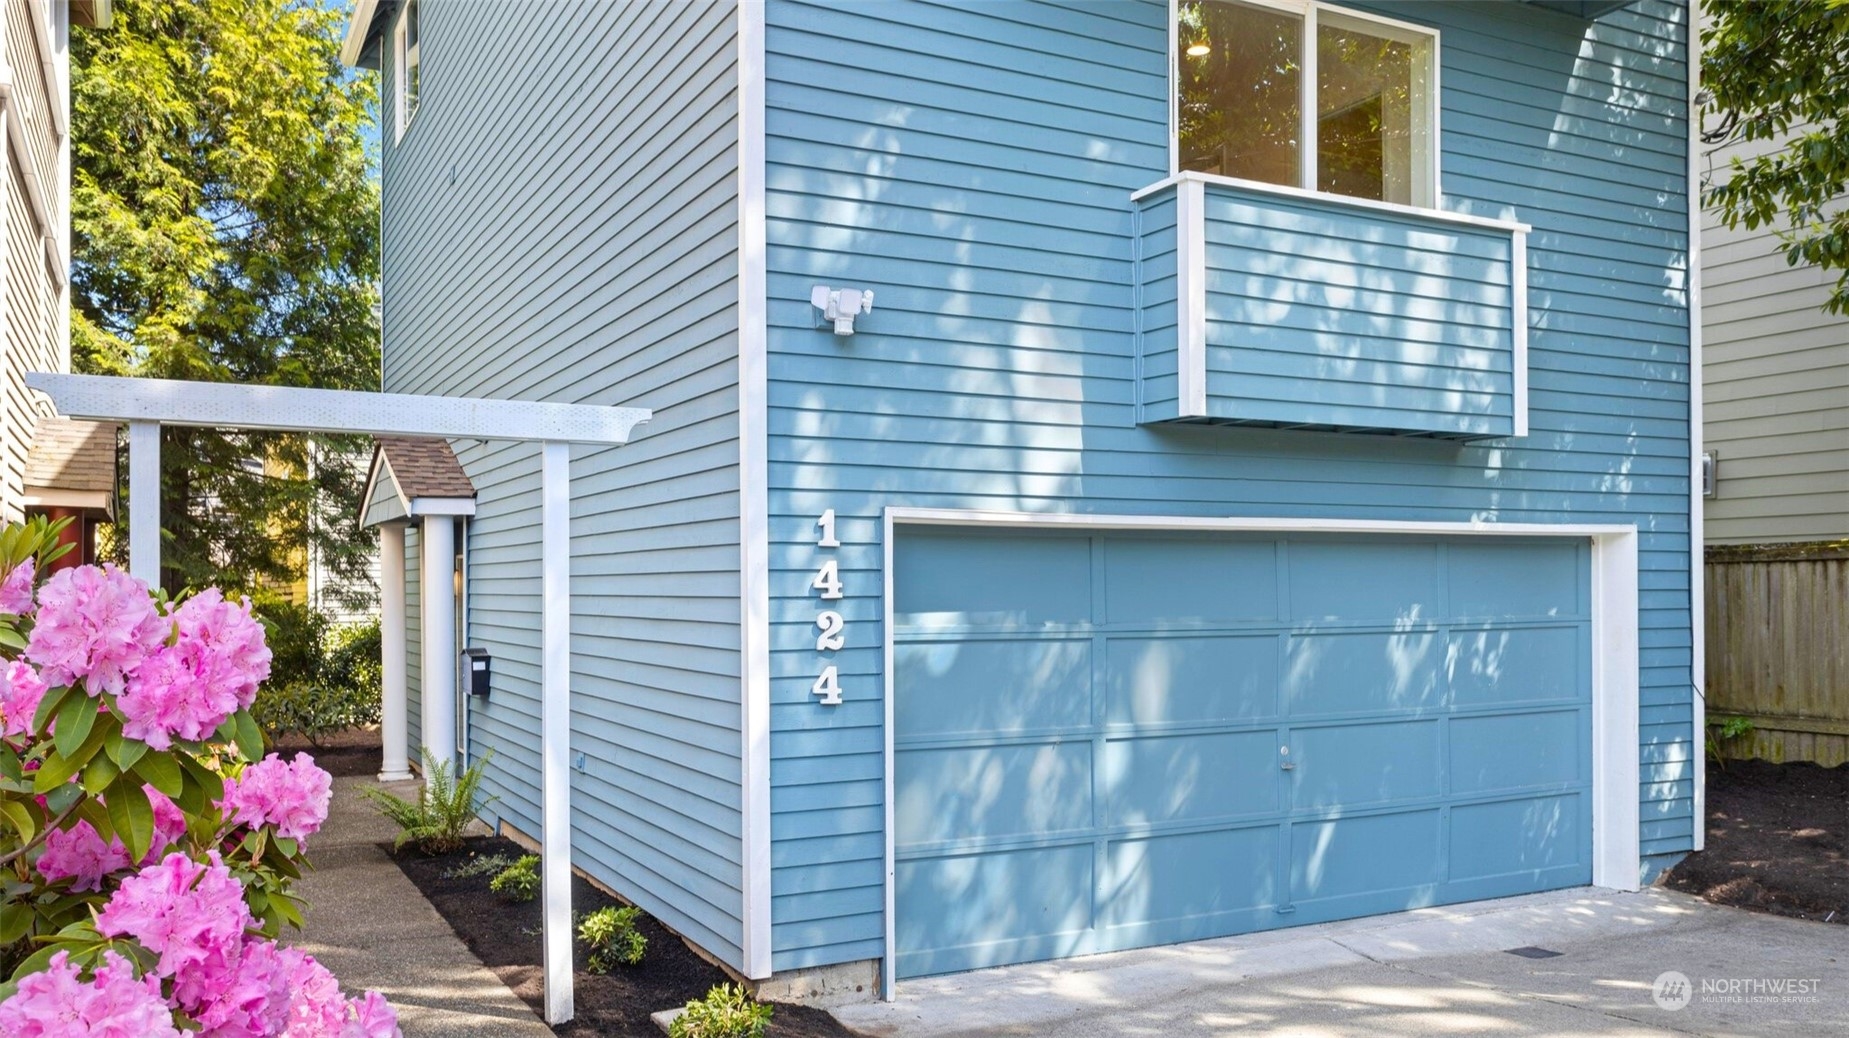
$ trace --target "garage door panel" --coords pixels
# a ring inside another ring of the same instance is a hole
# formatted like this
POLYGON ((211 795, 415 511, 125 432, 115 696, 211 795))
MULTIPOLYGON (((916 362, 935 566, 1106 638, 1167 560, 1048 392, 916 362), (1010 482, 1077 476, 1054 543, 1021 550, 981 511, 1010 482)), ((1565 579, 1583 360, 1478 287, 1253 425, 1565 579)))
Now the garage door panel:
POLYGON ((1057 531, 1052 534, 931 529, 896 541, 893 703, 896 918, 900 977, 1187 940, 1590 882, 1590 551, 1576 540, 1057 531))
POLYGON ((1278 617, 1276 545, 1270 541, 1224 540, 1204 543, 1200 538, 1144 538, 1106 538, 1103 546, 1107 619, 1113 623, 1202 622, 1252 620, 1274 620, 1278 617))
POLYGON ((1011 733, 1087 727, 1091 723, 1092 639, 962 639, 921 640, 895 646, 895 668, 901 677, 896 688, 895 721, 908 738, 931 738, 957 733, 1011 733))
POLYGON ((955 840, 988 839, 1083 830, 1095 825, 1092 808, 1092 747, 1089 741, 1034 744, 1013 744, 906 750, 896 756, 894 772, 897 843, 903 846, 955 840))
POLYGON ((899 948, 916 950, 900 954, 900 970, 908 975, 970 969, 999 963, 1085 952, 1093 928, 1094 860, 1092 845, 1083 844, 927 858, 897 863, 895 877, 896 923, 899 948))
MULTIPOLYGON (((1577 875, 1586 856, 1580 819, 1583 815, 1581 794, 1571 794, 1458 806, 1451 809, 1452 836, 1449 859, 1449 876, 1457 881, 1512 875, 1534 878, 1558 870, 1573 870, 1577 875)), ((1584 876, 1567 882, 1590 882, 1589 869, 1584 876)))
POLYGON ((1388 622, 1429 619, 1442 613, 1437 566, 1437 544, 1418 541, 1355 541, 1292 540, 1287 547, 1290 617, 1299 621, 1388 622))
POLYGON ((1433 709, 1443 706, 1445 696, 1443 683, 1444 639, 1437 631, 1298 634, 1289 639, 1285 676, 1286 709, 1289 717, 1302 718, 1360 713, 1433 709))
POLYGON ((1259 913, 1274 914, 1278 898, 1275 866, 1280 830, 1275 826, 1181 834, 1112 841, 1107 850, 1100 891, 1099 924, 1120 931, 1119 936, 1131 942, 1182 940, 1228 932, 1229 927, 1249 928, 1268 919, 1259 913))
POLYGON ((1276 812, 1279 806, 1276 734, 1268 731, 1112 739, 1106 742, 1098 777, 1104 800, 1104 825, 1121 826, 1206 819, 1276 812))
POLYGON ((1274 634, 1246 636, 1194 637, 1157 636, 1108 638, 1107 644, 1105 720, 1112 725, 1190 724, 1255 721, 1275 717, 1278 712, 1278 637, 1274 634))
POLYGON ((1580 545, 1570 542, 1483 540, 1447 544, 1450 614, 1456 617, 1576 617, 1589 612, 1589 586, 1582 578, 1586 565, 1580 545))
POLYGON ((1290 892, 1294 903, 1311 902, 1362 895, 1382 897, 1378 904, 1363 911, 1384 911, 1403 906, 1403 891, 1428 887, 1440 880, 1439 855, 1440 809, 1341 818, 1320 822, 1298 822, 1291 825, 1290 892))
POLYGON ((1588 726, 1588 718, 1579 710, 1454 718, 1450 723, 1450 769, 1451 791, 1456 794, 1477 794, 1541 786, 1569 785, 1587 778, 1577 733, 1588 726))
POLYGON ((1451 631, 1448 637, 1445 668, 1453 703, 1460 707, 1478 707, 1555 700, 1578 700, 1586 697, 1584 678, 1588 662, 1581 626, 1528 628, 1516 627, 1451 631))
POLYGON ((1296 729, 1291 732, 1291 756, 1297 764, 1291 775, 1292 806, 1300 811, 1362 806, 1435 797, 1441 794, 1440 755, 1441 722, 1433 721, 1375 723, 1296 729))
POLYGON ((1086 538, 946 531, 909 532, 894 548, 895 622, 904 625, 1024 625, 1083 622, 1090 619, 1091 594, 1090 544, 1086 538))

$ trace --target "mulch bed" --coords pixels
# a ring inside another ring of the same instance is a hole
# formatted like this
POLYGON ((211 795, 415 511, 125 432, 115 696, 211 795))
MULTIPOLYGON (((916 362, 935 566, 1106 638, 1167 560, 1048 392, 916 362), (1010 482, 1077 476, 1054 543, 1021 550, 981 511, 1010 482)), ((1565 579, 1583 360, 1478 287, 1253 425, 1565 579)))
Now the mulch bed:
MULTIPOLYGON (((489 891, 490 876, 446 878, 446 874, 477 855, 496 854, 517 857, 526 851, 502 837, 476 837, 459 853, 427 858, 407 849, 396 861, 468 947, 535 1011, 543 1013, 541 903, 508 904, 489 891)), ((576 946, 575 1020, 554 1030, 558 1035, 660 1038, 661 1032, 650 1019, 650 1013, 681 1006, 729 979, 723 971, 696 955, 680 938, 646 916, 640 926, 648 942, 644 962, 608 975, 586 972, 584 947, 576 946)), ((777 1003, 768 1033, 773 1038, 840 1038, 854 1034, 818 1008, 777 1003)), ((574 877, 572 902, 575 913, 586 913, 617 902, 582 878, 574 877)))
POLYGON ((1709 763, 1707 805, 1709 813, 1706 848, 1685 858, 1664 878, 1667 885, 1714 902, 1800 918, 1849 924, 1849 765, 1826 769, 1810 763, 1773 764, 1762 760, 1729 761, 1724 768, 1709 763))
POLYGON ((355 728, 342 731, 322 738, 322 745, 317 747, 300 738, 291 737, 278 740, 269 749, 285 759, 292 759, 297 753, 306 752, 313 756, 315 764, 335 776, 374 776, 380 771, 382 762, 380 735, 376 729, 355 728))

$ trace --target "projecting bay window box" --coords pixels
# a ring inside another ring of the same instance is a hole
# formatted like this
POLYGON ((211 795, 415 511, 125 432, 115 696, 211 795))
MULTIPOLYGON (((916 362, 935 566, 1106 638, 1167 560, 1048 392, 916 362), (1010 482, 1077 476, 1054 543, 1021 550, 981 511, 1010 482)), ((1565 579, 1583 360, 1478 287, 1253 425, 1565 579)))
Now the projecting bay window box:
POLYGON ((1183 422, 1357 431, 1468 440, 1527 434, 1525 224, 1184 171, 1133 194, 1137 247, 1139 411, 1142 423, 1183 422))

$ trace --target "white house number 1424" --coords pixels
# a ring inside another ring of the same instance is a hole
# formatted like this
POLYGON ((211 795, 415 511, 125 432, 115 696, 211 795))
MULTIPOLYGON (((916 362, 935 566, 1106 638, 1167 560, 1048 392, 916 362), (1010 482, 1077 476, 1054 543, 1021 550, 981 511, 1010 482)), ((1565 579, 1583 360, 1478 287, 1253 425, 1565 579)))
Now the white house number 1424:
MULTIPOLYGON (((818 653, 837 652, 845 646, 845 621, 841 613, 832 609, 825 609, 816 616, 815 625, 819 630, 815 645, 818 653)), ((829 558, 822 562, 810 584, 824 603, 839 600, 843 597, 843 587, 837 559, 829 558)), ((812 694, 818 696, 822 705, 839 705, 843 702, 837 667, 833 663, 826 665, 812 685, 812 694)), ((820 531, 816 544, 819 549, 833 549, 841 546, 836 531, 836 517, 833 509, 827 509, 815 523, 820 531)))

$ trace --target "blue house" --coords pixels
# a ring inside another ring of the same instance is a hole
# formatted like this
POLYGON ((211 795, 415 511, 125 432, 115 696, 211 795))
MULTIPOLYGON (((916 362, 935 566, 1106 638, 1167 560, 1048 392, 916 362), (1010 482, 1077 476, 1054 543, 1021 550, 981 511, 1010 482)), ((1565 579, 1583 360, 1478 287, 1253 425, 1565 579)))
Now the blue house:
MULTIPOLYGON (((872 993, 897 979, 1581 885, 1634 889, 1700 843, 1699 591, 1692 570, 1691 257, 1689 8, 1673 0, 1324 3, 1320 0, 759 0, 578 6, 358 0, 346 60, 382 72, 386 390, 649 407, 654 417, 626 447, 572 458, 572 841, 576 865, 770 992, 872 993)), ((411 599, 412 624, 492 657, 488 695, 468 696, 444 640, 412 677, 412 742, 489 763, 490 820, 529 835, 539 827, 537 448, 452 441, 467 490, 383 511, 442 602, 411 599)))

